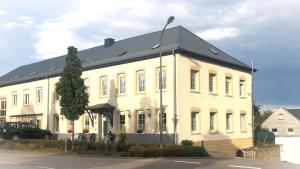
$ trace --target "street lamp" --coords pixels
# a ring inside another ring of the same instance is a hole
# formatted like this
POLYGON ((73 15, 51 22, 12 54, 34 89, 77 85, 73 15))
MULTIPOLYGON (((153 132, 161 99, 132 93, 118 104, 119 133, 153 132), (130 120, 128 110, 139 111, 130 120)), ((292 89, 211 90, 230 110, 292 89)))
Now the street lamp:
POLYGON ((163 124, 163 120, 162 122, 163 117, 163 113, 164 109, 163 110, 162 95, 162 45, 163 47, 162 40, 164 31, 168 24, 172 23, 173 22, 175 18, 174 16, 170 16, 167 21, 166 25, 164 27, 161 32, 160 39, 160 66, 159 81, 160 97, 160 111, 159 122, 160 126, 159 124, 160 136, 160 148, 164 147, 163 146, 163 130, 162 132, 163 128, 162 126, 163 124))

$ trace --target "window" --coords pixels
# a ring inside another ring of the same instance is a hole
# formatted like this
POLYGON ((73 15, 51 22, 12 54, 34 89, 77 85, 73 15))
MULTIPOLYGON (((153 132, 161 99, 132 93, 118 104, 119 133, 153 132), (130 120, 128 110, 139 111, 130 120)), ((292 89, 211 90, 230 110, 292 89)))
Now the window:
POLYGON ((284 119, 283 114, 279 114, 278 117, 279 120, 283 120, 284 119))
POLYGON ((120 95, 124 95, 126 92, 126 78, 125 74, 120 74, 119 76, 118 74, 119 88, 119 93, 120 95))
POLYGON ((120 122, 119 120, 120 124, 120 131, 126 131, 125 124, 125 119, 126 115, 125 117, 125 112, 120 112, 120 122))
POLYGON ((198 87, 199 83, 199 71, 195 70, 191 70, 190 81, 190 85, 191 85, 190 87, 192 91, 200 90, 199 89, 199 85, 198 87))
MULTIPOLYGON (((167 114, 165 109, 164 109, 162 117, 162 131, 165 132, 167 131, 167 114)), ((159 122, 160 118, 160 113, 161 113, 159 109, 158 112, 158 118, 157 116, 158 124, 158 130, 160 126, 160 120, 159 122)))
POLYGON ((29 105, 30 103, 30 99, 29 90, 24 90, 24 102, 23 100, 24 105, 29 105))
POLYGON ((245 97, 245 80, 240 80, 240 84, 239 87, 240 85, 239 91, 240 89, 240 95, 241 97, 245 97))
POLYGON ((145 90, 145 72, 143 71, 138 71, 137 74, 137 92, 139 93, 143 93, 145 90))
POLYGON ((108 88, 107 84, 108 80, 107 82, 107 77, 101 77, 100 80, 100 96, 104 97, 108 95, 108 88))
POLYGON ((6 116, 7 103, 6 99, 0 99, 0 116, 6 116))
POLYGON ((246 115, 247 114, 244 113, 240 114, 240 128, 241 132, 247 132, 247 122, 246 115))
POLYGON ((137 130, 138 134, 139 132, 143 133, 145 130, 145 112, 143 111, 138 111, 137 115, 138 113, 138 117, 137 121, 138 119, 137 124, 137 130))
POLYGON ((277 128, 272 128, 272 132, 275 136, 276 134, 277 136, 278 132, 277 128))
POLYGON ((210 73, 209 76, 209 93, 214 94, 215 94, 217 93, 216 88, 216 84, 217 86, 216 82, 217 84, 216 79, 216 74, 210 73))
POLYGON ((17 92, 12 92, 12 104, 14 107, 17 106, 17 101, 18 103, 17 99, 18 101, 17 96, 17 92))
POLYGON ((199 121, 200 121, 199 118, 199 112, 191 112, 191 131, 194 132, 200 132, 199 121))
POLYGON ((55 130, 53 131, 58 132, 59 132, 59 117, 60 116, 56 115, 54 117, 55 123, 54 127, 55 125, 55 130))
POLYGON ((226 77, 225 80, 225 87, 226 95, 230 95, 231 97, 232 93, 232 77, 226 77))
POLYGON ((288 134, 289 136, 294 135, 294 128, 288 128, 288 134))
POLYGON ((210 131, 217 131, 217 112, 210 112, 210 131))
POLYGON ((86 113, 85 112, 84 119, 84 129, 89 129, 89 125, 90 123, 89 122, 90 118, 89 120, 89 115, 86 113))
MULTIPOLYGON (((163 66, 162 68, 162 86, 161 86, 163 91, 164 90, 166 89, 166 82, 167 80, 166 77, 167 79, 166 75, 167 77, 166 70, 163 66)), ((157 81, 158 83, 157 84, 157 88, 159 92, 160 88, 160 68, 158 68, 157 71, 157 81)))
POLYGON ((37 103, 40 104, 42 103, 42 88, 37 88, 36 95, 37 103))
POLYGON ((36 126, 39 128, 41 128, 41 121, 42 120, 38 119, 36 121, 36 126))
POLYGON ((226 113, 226 128, 227 132, 232 132, 233 130, 233 117, 232 113, 226 113))

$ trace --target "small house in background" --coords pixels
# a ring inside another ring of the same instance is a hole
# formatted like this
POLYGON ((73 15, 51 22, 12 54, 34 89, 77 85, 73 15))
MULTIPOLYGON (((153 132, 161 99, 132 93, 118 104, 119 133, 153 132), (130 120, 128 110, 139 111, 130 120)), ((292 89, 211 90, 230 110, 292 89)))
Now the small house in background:
POLYGON ((268 129, 269 131, 274 133, 275 136, 281 136, 279 137, 288 136, 300 136, 300 109, 286 109, 281 107, 279 108, 274 110, 274 111, 270 117, 265 120, 262 124, 262 128, 268 129))
POLYGON ((265 120, 262 124, 262 128, 268 129, 269 131, 273 132, 276 137, 275 138, 275 144, 277 144, 281 145, 281 153, 280 151, 281 160, 300 164, 300 159, 298 155, 298 153, 300 150, 300 144, 299 146, 300 138, 300 109, 287 109, 280 107, 282 108, 275 109, 268 119, 265 120))

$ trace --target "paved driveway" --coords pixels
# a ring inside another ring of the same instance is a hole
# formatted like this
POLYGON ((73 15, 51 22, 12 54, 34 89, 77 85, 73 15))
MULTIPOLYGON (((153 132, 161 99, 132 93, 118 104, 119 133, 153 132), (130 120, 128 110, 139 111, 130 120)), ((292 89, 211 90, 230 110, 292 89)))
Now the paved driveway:
POLYGON ((152 159, 130 158, 112 158, 92 157, 69 155, 62 156, 62 155, 47 154, 35 153, 15 152, 9 151, 0 151, 0 169, 199 169, 203 168, 208 169, 274 169, 299 169, 300 165, 279 162, 265 161, 254 160, 234 158, 232 159, 204 159, 182 158, 171 158, 167 159, 157 158, 152 159))

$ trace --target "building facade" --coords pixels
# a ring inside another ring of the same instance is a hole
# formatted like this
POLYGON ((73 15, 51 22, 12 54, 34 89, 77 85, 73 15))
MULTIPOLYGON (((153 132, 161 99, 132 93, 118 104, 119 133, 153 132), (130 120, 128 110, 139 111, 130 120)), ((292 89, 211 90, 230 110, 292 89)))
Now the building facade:
POLYGON ((280 107, 273 111, 273 112, 262 124, 262 128, 268 129, 271 133, 272 131, 274 135, 278 137, 291 137, 295 136, 299 137, 300 135, 300 109, 287 109, 280 107))
MULTIPOLYGON (((193 140, 197 145, 204 141, 207 148, 212 151, 250 147, 252 144, 252 79, 251 68, 198 37, 183 27, 179 26, 167 30, 164 35, 162 79, 163 99, 164 110, 163 115, 163 123, 164 143, 178 143, 185 139, 193 140)), ((104 45, 81 51, 78 54, 82 62, 84 70, 82 76, 85 81, 89 95, 89 104, 94 120, 93 126, 87 113, 75 122, 75 133, 96 133, 100 139, 104 139, 109 129, 114 133, 118 133, 122 130, 126 132, 128 142, 155 143, 159 141, 159 64, 159 41, 160 31, 118 41, 107 38, 104 45), (111 112, 105 110, 110 107, 111 112)), ((65 55, 20 67, 8 73, 0 78, 0 100, 1 104, 0 117, 1 121, 27 121, 32 122, 43 128, 48 129, 57 134, 59 138, 67 137, 72 124, 60 114, 59 99, 55 91, 55 85, 59 80, 64 64, 65 55)))

